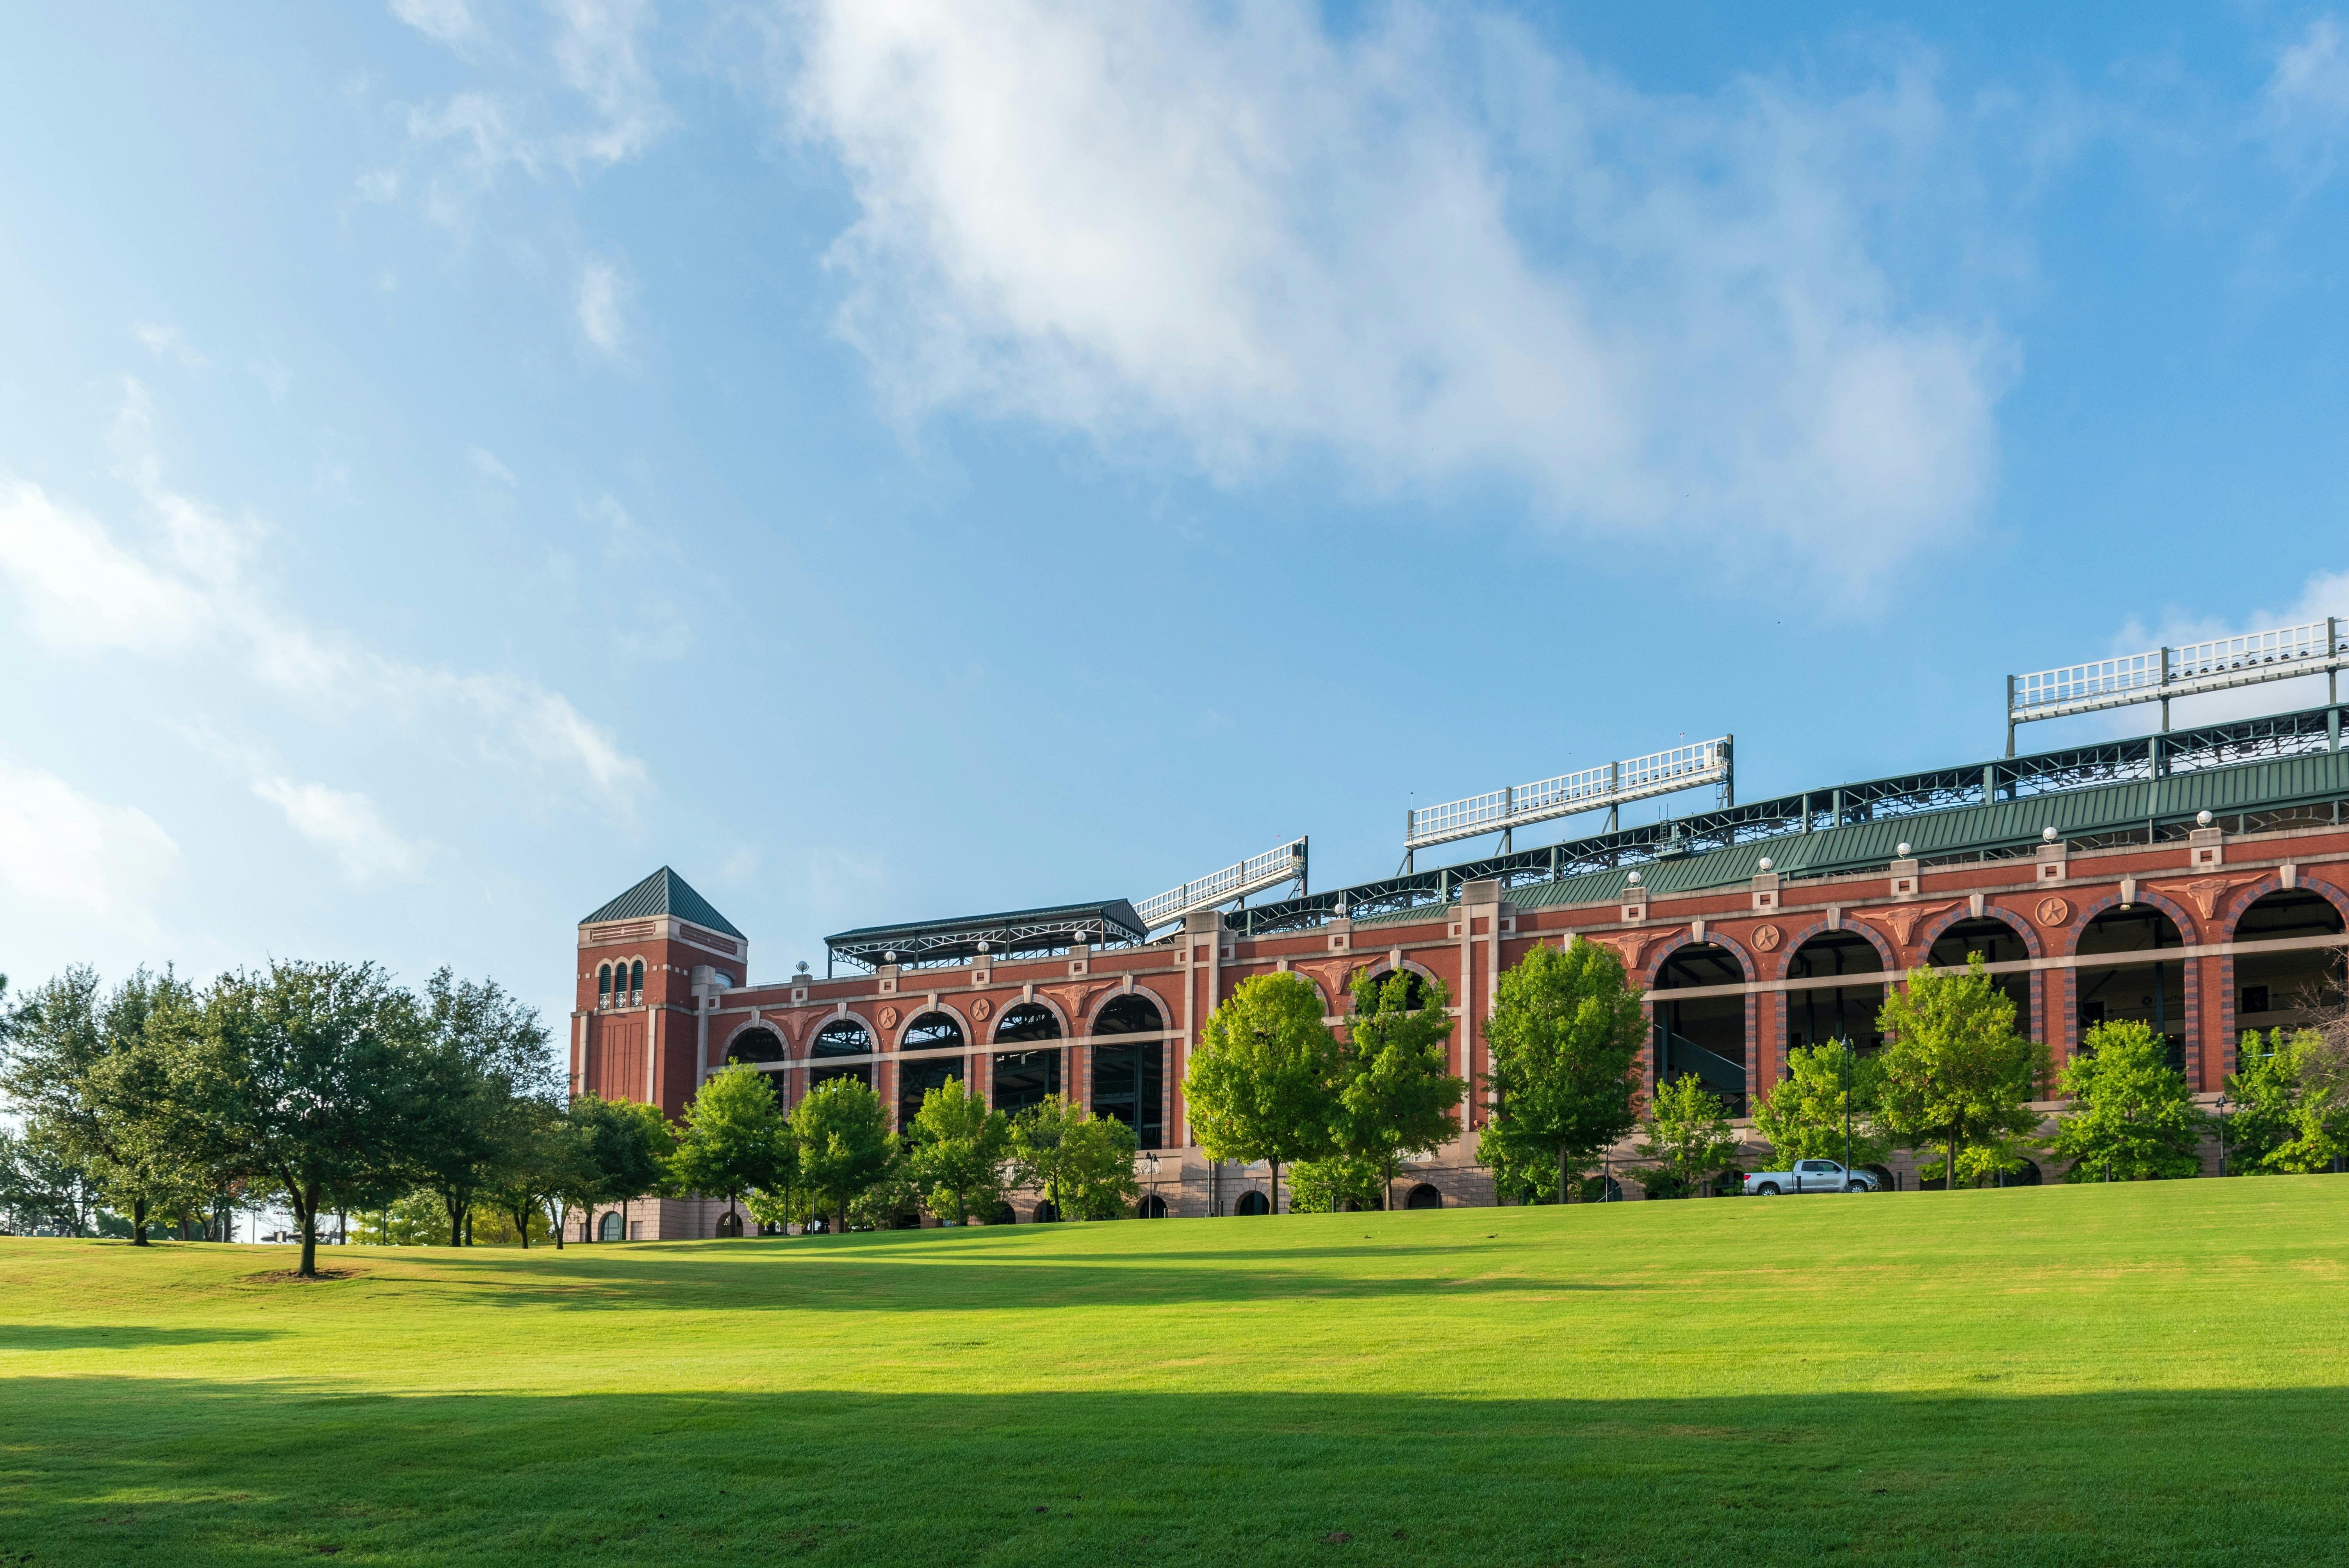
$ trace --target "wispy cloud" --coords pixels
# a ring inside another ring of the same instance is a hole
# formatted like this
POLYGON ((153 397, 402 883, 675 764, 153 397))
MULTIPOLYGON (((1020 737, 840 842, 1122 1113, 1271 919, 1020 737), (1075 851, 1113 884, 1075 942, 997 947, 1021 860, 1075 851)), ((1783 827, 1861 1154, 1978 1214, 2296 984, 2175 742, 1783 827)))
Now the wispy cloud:
POLYGON ((113 434, 123 468, 142 499, 153 538, 142 546, 23 480, 0 473, 0 583, 24 608, 24 625, 51 648, 166 656, 207 645, 233 654, 254 679, 323 718, 406 727, 415 734, 465 742, 478 759, 585 786, 616 809, 631 810, 649 783, 645 767, 606 729, 578 713, 566 697, 517 675, 460 670, 392 658, 316 629, 280 605, 247 566, 265 527, 253 519, 233 522, 213 507, 166 484, 151 439, 147 395, 132 381, 113 434))
POLYGON ((36 908, 73 908, 135 925, 146 923, 152 906, 178 869, 181 853, 171 836, 143 810, 93 800, 54 774, 0 763, 0 879, 15 898, 36 908))
POLYGON ((1746 77, 1709 97, 1644 94, 1497 15, 1397 8, 1361 31, 1335 36, 1304 1, 1232 7, 963 6, 940 0, 821 0, 787 76, 795 123, 841 158, 862 211, 831 255, 851 292, 838 325, 909 418, 946 405, 1046 422, 1146 452, 1169 443, 1217 480, 1240 481, 1300 449, 1328 451, 1380 490, 1507 480, 1547 520, 1599 532, 1699 534, 1714 562, 1795 559, 1808 572, 1862 576, 1971 526, 1995 481, 1994 407, 2014 367, 2006 336, 1970 308, 1934 309, 1918 279, 1891 272, 1892 233, 1912 243, 1915 192, 1931 190, 1955 253, 1968 248, 1962 158, 1929 58, 1896 56, 1843 95, 1746 77))
POLYGON ((441 43, 455 43, 471 36, 477 29, 478 23, 467 0, 391 0, 391 11, 398 20, 441 43))
POLYGON ((621 348, 625 327, 622 315, 623 284, 619 273, 611 263, 600 260, 589 262, 583 270, 576 297, 576 312, 581 330, 590 343, 606 354, 616 354, 621 348))
POLYGON ((208 357, 195 349, 178 327, 167 325, 145 324, 133 327, 133 335, 149 351, 159 358, 167 359, 185 368, 202 368, 210 363, 208 357))
POLYGON ((2311 182, 2328 177, 2335 164, 2344 131, 2349 131, 2349 56, 2340 18, 2330 12, 2318 15, 2279 50, 2261 97, 2259 126, 2283 160, 2311 182))
POLYGON ((299 782, 279 776, 266 776, 254 781, 254 793, 282 810, 288 822, 300 836, 333 853, 351 884, 361 886, 386 880, 410 880, 418 873, 419 851, 391 830, 375 803, 365 793, 335 789, 322 784, 299 782))
POLYGON ((475 446, 469 449, 469 456, 471 466, 479 473, 509 488, 516 486, 518 482, 514 474, 496 457, 483 448, 475 446))

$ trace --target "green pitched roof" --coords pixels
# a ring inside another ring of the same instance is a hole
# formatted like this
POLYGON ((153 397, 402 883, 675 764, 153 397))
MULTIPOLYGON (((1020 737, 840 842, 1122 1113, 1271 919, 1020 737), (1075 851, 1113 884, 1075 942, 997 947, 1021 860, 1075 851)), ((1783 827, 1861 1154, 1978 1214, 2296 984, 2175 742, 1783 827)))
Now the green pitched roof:
POLYGON ((581 920, 583 925, 668 914, 744 941, 748 938, 669 867, 665 866, 581 920))

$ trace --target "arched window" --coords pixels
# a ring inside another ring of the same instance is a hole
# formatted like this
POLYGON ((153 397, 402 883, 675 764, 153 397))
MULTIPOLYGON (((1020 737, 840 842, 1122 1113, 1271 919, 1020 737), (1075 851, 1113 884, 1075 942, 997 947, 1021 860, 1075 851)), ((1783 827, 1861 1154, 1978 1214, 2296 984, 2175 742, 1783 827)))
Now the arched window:
POLYGON ((631 983, 629 987, 632 1000, 641 1001, 644 987, 645 971, 644 962, 640 958, 631 965, 631 983))
POLYGON ((599 966, 597 974, 598 992, 598 1006, 610 1006, 613 980, 612 965, 607 963, 599 966))
POLYGON ((1262 1215, 1269 1212, 1269 1202, 1263 1191, 1250 1191, 1242 1194, 1235 1206, 1235 1213, 1238 1215, 1262 1215))
POLYGON ((730 1209, 719 1217, 716 1228, 719 1238, 732 1239, 740 1238, 743 1233, 742 1222, 739 1213, 730 1209))
MULTIPOLYGON (((2234 961, 2237 1028, 2261 1031, 2306 1026, 2318 1021, 2318 1013, 2339 1006, 2343 985, 2343 953, 2340 948, 2321 946, 2239 953, 2234 961)), ((2235 924, 2231 938, 2238 943, 2259 943, 2338 935, 2344 931, 2343 916, 2328 899, 2308 889, 2271 891, 2245 909, 2235 924)))
MULTIPOLYGON (((1850 1039, 1857 1053, 1871 1053, 1882 1045, 1876 1023, 1885 998, 1882 955, 1868 938, 1853 931, 1820 932, 1802 944, 1789 959, 1789 980, 1812 983, 1790 987, 1786 996, 1789 1047, 1811 1047, 1834 1039, 1850 1039), (1871 977, 1855 985, 1816 984, 1846 975, 1871 977)), ((1951 933, 1935 945, 1936 954, 1945 950, 1943 944, 1963 944, 1967 939, 1951 933)), ((1961 946, 1956 963, 1965 962, 1961 946)), ((2027 1010, 2021 1022, 2028 1026, 2027 1010)))
POLYGON ((2155 954, 2184 944, 2179 931, 2168 913, 2156 906, 2140 903, 2127 908, 2109 907, 2091 920, 2082 931, 2076 950, 2080 959, 2075 974, 2081 1035, 2101 1023, 2124 1020, 2144 1022, 2166 1043, 2168 1066, 2182 1071, 2185 1062, 2184 961, 2163 961, 2155 954))
POLYGON ((1137 1206, 1137 1217, 1144 1219, 1167 1218, 1167 1209, 1164 1198, 1155 1192, 1143 1195, 1137 1206))
MULTIPOLYGON (((1405 985, 1405 1007, 1407 1011, 1418 1011, 1426 1005, 1426 986, 1424 978, 1415 971, 1402 970, 1405 985)), ((1377 972, 1370 978, 1372 985, 1382 988, 1393 978, 1396 972, 1391 968, 1377 972)))
MULTIPOLYGON (((927 1092, 965 1077, 964 1058, 957 1056, 917 1057, 900 1063, 898 1123, 901 1131, 909 1131, 927 1092)), ((901 1049, 908 1051, 961 1047, 965 1042, 961 1027, 949 1014, 933 1011, 919 1016, 907 1027, 901 1040, 901 1049)))
MULTIPOLYGON (((1960 967, 1978 954, 1986 965, 2028 961, 2031 954, 2020 932, 2001 919, 1985 916, 1957 921, 1934 941, 1927 960, 1934 967, 1960 967)), ((1992 975, 1992 983, 2014 1003, 2016 1028, 2027 1034, 2031 1028, 2028 974, 2018 971, 1992 975)))
MULTIPOLYGON (((872 1037, 863 1023, 854 1016, 843 1016, 825 1024, 818 1032, 811 1047, 810 1057, 818 1058, 871 1055, 872 1037)), ((840 1078, 854 1078, 870 1087, 872 1080, 870 1064, 862 1065, 810 1070, 810 1088, 840 1078)))
POLYGON ((1429 1184, 1423 1183, 1414 1187, 1408 1196, 1405 1206, 1409 1210, 1441 1209, 1444 1205, 1442 1195, 1439 1190, 1429 1184))
POLYGON ((1038 1223, 1045 1223, 1057 1222, 1061 1217, 1056 1206, 1047 1200, 1039 1203, 1033 1212, 1032 1222, 1038 1223))
POLYGON ((1040 1004, 1030 1002, 1016 1005, 1007 1009, 999 1022, 995 1037, 998 1044, 1053 1040, 1062 1038, 1062 1033, 1058 1017, 1050 1009, 1040 1004))
POLYGON ((1745 1005, 1744 995, 1733 993, 1677 1001, 1664 994, 1671 990, 1741 985, 1747 977, 1735 953, 1717 944, 1690 944, 1673 951, 1659 967, 1654 988, 1654 1067, 1657 1082, 1665 1083, 1693 1073, 1725 1103, 1732 1117, 1745 1115, 1745 1005))
MULTIPOLYGON (((771 1030, 758 1026, 738 1034, 728 1046, 726 1057, 727 1063, 778 1063, 788 1059, 781 1039, 771 1030)), ((787 1092, 783 1073, 777 1071, 764 1074, 779 1106, 783 1105, 787 1092)))
POLYGON ((616 1210, 605 1212, 599 1224, 599 1240, 605 1242, 617 1242, 623 1239, 623 1221, 620 1212, 616 1210))
MULTIPOLYGON (((1123 1121, 1134 1131, 1138 1149, 1154 1150, 1163 1143, 1164 1111, 1163 1045, 1157 1039, 1092 1047, 1092 1112, 1123 1121)), ((1157 1006, 1147 996, 1130 994, 1116 997, 1099 1011, 1092 1029, 1095 1036, 1157 1033, 1164 1027, 1157 1006)))

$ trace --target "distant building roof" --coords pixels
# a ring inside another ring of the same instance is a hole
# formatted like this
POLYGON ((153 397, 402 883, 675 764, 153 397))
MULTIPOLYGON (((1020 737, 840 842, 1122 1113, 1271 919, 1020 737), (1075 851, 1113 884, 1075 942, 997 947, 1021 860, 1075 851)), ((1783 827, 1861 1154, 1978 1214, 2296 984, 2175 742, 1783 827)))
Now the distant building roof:
POLYGON ((665 866, 584 918, 582 925, 663 915, 671 915, 747 942, 747 936, 669 867, 665 866))
POLYGON ((831 955, 873 968, 892 960, 907 966, 969 963, 984 942, 993 954, 1005 956, 1050 952, 1076 943, 1144 942, 1147 930, 1130 901, 1121 899, 863 928, 826 937, 831 955))

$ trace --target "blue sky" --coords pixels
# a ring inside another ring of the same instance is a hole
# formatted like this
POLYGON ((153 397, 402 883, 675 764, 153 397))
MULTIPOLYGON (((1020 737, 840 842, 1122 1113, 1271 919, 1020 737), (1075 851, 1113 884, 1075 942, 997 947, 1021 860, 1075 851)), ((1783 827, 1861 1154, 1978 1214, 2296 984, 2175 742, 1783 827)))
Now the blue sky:
POLYGON ((388 7, 14 8, 0 17, 0 967, 23 985, 73 960, 212 971, 274 955, 377 957, 412 979, 446 962, 563 1010, 573 922, 657 864, 671 863, 753 936, 753 975, 778 977, 846 925, 1155 890, 1305 830, 1323 886, 1391 871, 1404 808, 1733 729, 1746 795, 1992 754, 2006 671, 2349 607, 2342 538, 2349 335, 2337 284, 2349 200, 2349 19, 2322 8, 1591 6, 1468 8, 543 5, 400 0, 388 7))

